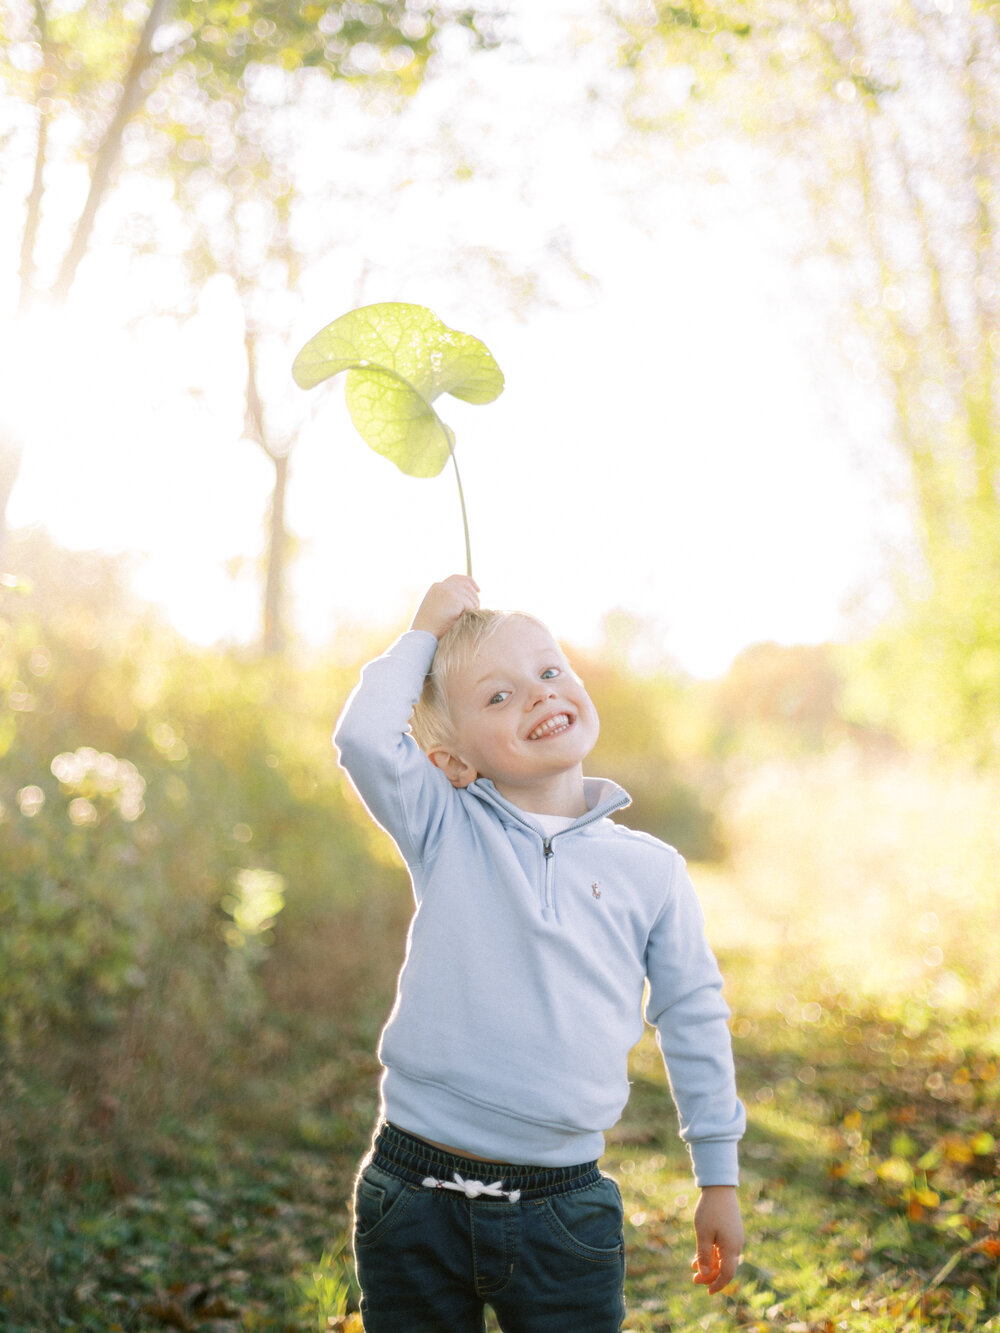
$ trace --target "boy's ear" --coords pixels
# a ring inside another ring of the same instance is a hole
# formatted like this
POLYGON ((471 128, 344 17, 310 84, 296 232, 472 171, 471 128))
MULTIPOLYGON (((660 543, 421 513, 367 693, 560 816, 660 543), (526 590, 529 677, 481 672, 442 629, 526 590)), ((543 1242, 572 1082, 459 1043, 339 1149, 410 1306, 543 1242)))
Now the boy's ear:
POLYGON ((427 752, 428 757, 433 764, 444 772, 454 787, 459 788, 467 787, 478 775, 476 770, 459 756, 443 747, 437 747, 427 752))

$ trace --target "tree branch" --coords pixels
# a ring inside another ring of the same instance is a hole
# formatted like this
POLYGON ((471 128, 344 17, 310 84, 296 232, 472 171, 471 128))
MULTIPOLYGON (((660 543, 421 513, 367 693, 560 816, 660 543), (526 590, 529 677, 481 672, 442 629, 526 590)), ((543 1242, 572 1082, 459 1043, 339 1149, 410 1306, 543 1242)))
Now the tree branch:
POLYGON ((244 342, 247 361, 247 374, 245 396, 244 435, 258 445, 272 462, 276 462, 279 455, 268 446, 263 401, 259 389, 257 369, 257 340, 256 333, 247 318, 245 325, 244 342))
MULTIPOLYGON (((32 185, 28 198, 26 216, 22 238, 19 265, 19 286, 18 309, 19 313, 26 311, 31 302, 35 269, 34 253, 40 221, 44 184, 44 174, 47 152, 49 115, 47 111, 42 109, 39 97, 37 137, 32 185)), ((35 20, 40 46, 44 54, 43 71, 47 72, 49 66, 46 15, 41 0, 34 0, 35 20)))
POLYGON ((148 13, 123 82, 121 95, 117 108, 96 155, 87 198, 52 291, 57 300, 64 301, 68 295, 80 263, 87 249, 98 209, 106 193, 120 155, 124 130, 141 101, 142 77, 150 63, 153 35, 162 22, 170 0, 152 0, 148 13))

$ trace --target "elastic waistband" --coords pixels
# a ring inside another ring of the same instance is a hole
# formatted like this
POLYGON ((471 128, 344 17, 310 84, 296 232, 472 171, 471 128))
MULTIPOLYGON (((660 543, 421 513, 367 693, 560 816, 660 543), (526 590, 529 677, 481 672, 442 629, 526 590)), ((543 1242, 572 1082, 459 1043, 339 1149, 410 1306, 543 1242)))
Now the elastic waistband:
POLYGON ((565 1194, 597 1184, 602 1178, 596 1161, 564 1167, 547 1167, 478 1160, 453 1154, 435 1147, 387 1122, 382 1122, 377 1129, 369 1162, 390 1174, 411 1184, 422 1185, 428 1175, 451 1180, 456 1172, 463 1178, 502 1183, 506 1190, 519 1191, 523 1203, 535 1198, 565 1194))

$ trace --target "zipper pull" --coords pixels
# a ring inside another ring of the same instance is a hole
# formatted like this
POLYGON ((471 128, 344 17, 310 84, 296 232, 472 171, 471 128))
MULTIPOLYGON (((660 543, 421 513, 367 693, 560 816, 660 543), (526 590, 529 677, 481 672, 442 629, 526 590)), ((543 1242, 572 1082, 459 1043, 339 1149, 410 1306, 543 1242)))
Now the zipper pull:
POLYGON ((545 858, 547 859, 553 856, 553 852, 550 839, 546 837, 543 841, 543 853, 545 858))

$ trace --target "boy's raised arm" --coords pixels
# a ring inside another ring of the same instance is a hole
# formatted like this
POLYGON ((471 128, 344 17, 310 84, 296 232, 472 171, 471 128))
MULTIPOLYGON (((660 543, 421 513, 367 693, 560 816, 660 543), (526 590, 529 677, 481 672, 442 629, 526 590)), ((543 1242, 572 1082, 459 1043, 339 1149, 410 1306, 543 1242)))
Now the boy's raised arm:
MULTIPOLYGON (((433 660, 436 644, 422 634, 405 633, 380 656, 363 667, 361 679, 347 701, 336 726, 333 739, 342 765, 374 819, 392 836, 408 864, 422 858, 427 832, 436 826, 438 810, 446 794, 453 791, 408 734, 409 719, 433 660)), ((455 575, 431 586, 421 602, 409 628, 439 638, 466 610, 478 607, 478 588, 470 577, 455 575)))
POLYGON ((471 577, 463 575, 453 575, 440 582, 433 584, 425 595, 416 612, 410 626, 411 630, 420 630, 429 632, 439 639, 459 618, 466 611, 479 609, 479 587, 471 577))

